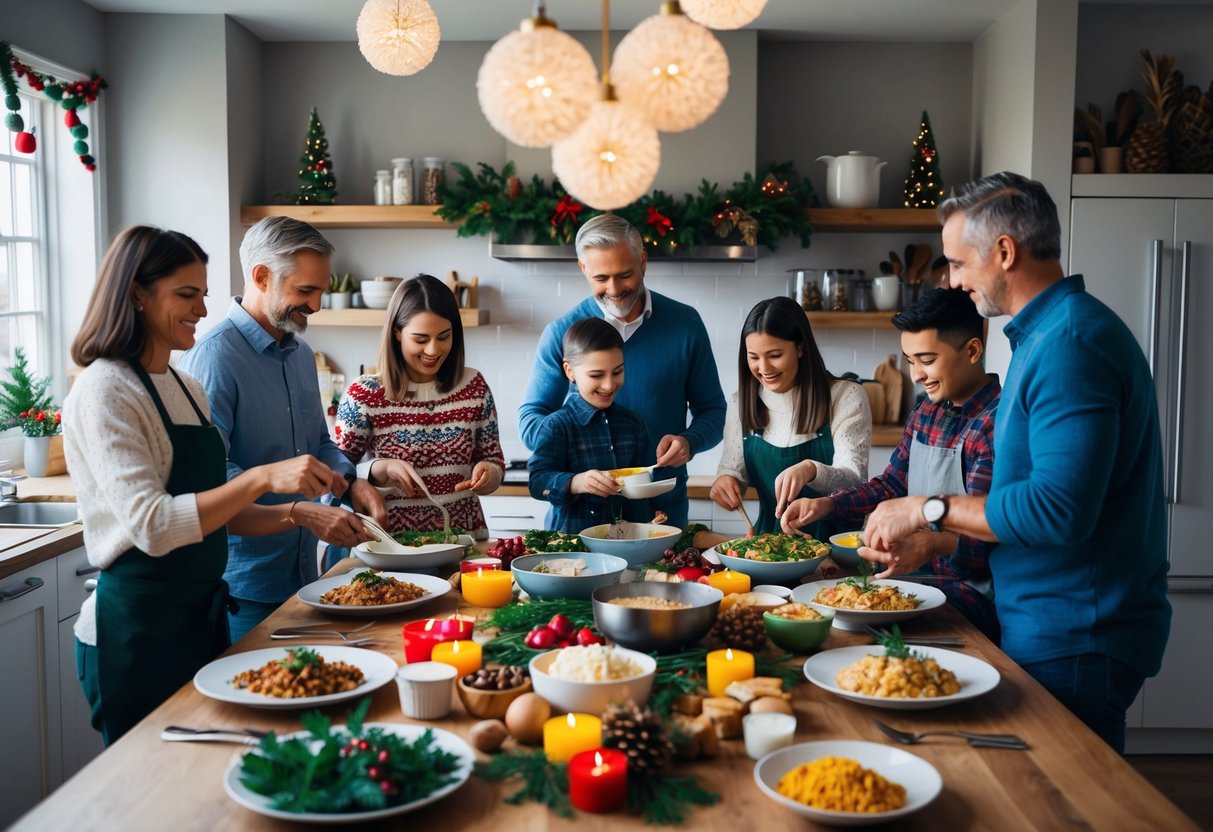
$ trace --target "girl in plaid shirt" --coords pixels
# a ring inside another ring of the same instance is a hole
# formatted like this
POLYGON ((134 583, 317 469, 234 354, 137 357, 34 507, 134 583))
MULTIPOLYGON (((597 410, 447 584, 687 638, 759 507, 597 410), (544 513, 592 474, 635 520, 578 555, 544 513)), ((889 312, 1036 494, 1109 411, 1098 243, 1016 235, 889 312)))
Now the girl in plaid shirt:
POLYGON ((562 407, 543 421, 529 465, 529 487, 532 497, 552 503, 546 519, 546 528, 573 533, 620 518, 645 523, 652 517, 647 500, 628 501, 619 495, 620 486, 606 471, 612 469, 644 466, 653 462, 646 458, 650 438, 642 417, 613 403, 624 381, 623 339, 618 330, 601 318, 586 318, 571 325, 563 340, 563 367, 566 377, 576 386, 562 407))

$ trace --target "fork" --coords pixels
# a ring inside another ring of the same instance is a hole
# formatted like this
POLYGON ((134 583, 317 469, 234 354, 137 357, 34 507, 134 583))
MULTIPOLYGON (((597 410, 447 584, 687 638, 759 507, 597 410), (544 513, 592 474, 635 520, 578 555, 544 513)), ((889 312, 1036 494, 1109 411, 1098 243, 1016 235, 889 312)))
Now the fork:
POLYGON ((198 729, 179 726, 167 726, 162 730, 161 739, 165 741, 194 741, 229 742, 250 745, 258 745, 261 739, 267 736, 268 732, 252 729, 209 728, 203 729, 198 729))
MULTIPOLYGON (((953 636, 929 636, 915 637, 902 635, 902 640, 909 645, 948 647, 963 647, 965 643, 961 638, 953 636)), ((864 631, 878 640, 889 637, 891 633, 869 625, 864 625, 864 631)))
POLYGON ((418 476, 416 481, 420 489, 429 501, 438 508, 442 515, 444 520, 444 533, 448 538, 451 534, 451 528, 449 512, 442 504, 435 500, 422 478, 418 476))
POLYGON ((874 725, 886 735, 896 741, 903 744, 917 744, 924 738, 930 736, 955 736, 967 739, 972 747, 992 747, 1023 750, 1028 748, 1027 742, 1014 735, 1002 734, 985 734, 960 731, 931 731, 914 733, 895 729, 877 719, 873 719, 874 725))
POLYGON ((319 629, 330 625, 320 625, 279 628, 271 633, 271 639, 303 638, 313 636, 334 636, 348 641, 348 636, 363 632, 374 626, 376 622, 372 621, 356 629, 345 631, 325 630, 319 629))

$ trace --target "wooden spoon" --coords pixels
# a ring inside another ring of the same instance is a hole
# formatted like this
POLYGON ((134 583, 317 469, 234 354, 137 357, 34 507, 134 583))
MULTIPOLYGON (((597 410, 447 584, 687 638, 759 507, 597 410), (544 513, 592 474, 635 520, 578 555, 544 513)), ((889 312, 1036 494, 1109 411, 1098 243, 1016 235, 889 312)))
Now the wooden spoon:
POLYGON ((923 278, 922 272, 929 263, 931 256, 931 250, 929 246, 923 245, 915 247, 912 260, 907 269, 907 282, 914 284, 921 283, 923 278))
POLYGON ((892 273, 899 277, 903 274, 903 265, 902 261, 895 251, 890 250, 889 255, 889 261, 892 267, 892 273))
POLYGON ((746 510, 743 502, 740 502, 738 506, 737 510, 741 515, 747 527, 747 532, 746 537, 751 538, 755 536, 755 530, 746 510))

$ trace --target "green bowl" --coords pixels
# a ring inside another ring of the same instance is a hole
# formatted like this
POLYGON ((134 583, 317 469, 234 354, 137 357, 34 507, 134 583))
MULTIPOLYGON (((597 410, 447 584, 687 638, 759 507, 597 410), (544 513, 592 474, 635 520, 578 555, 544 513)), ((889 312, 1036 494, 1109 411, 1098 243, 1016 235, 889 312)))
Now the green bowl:
POLYGON ((768 636, 776 645, 791 652, 802 653, 817 649, 822 645, 828 636, 833 622, 833 615, 823 615, 821 619, 807 620, 797 620, 774 615, 770 612, 764 612, 763 617, 768 636))

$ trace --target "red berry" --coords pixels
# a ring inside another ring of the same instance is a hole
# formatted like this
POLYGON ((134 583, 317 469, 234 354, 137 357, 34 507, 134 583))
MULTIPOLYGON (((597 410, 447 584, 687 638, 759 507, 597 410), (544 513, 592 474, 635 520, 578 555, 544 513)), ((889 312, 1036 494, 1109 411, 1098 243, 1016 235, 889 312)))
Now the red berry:
POLYGON ((382 792, 386 795, 390 795, 395 794, 396 790, 395 786, 388 781, 384 780, 379 783, 382 792))
POLYGON ((558 613, 552 617, 547 626, 556 632, 555 633, 562 638, 567 638, 573 634, 575 630, 575 626, 571 620, 566 615, 558 613))
POLYGON ((362 751, 366 751, 369 747, 368 741, 364 740, 358 740, 358 749, 362 751))
POLYGON ((577 644, 584 646, 595 644, 604 644, 604 640, 591 629, 587 627, 584 627, 579 629, 576 635, 577 644))
POLYGON ((524 642, 528 647, 535 649, 548 649, 552 647, 557 640, 557 633, 549 627, 544 626, 540 626, 535 628, 525 637, 524 642))
POLYGON ((681 578, 686 581, 696 581, 705 575, 704 570, 697 567, 690 566, 680 569, 675 573, 677 577, 681 578))
POLYGON ((374 780, 379 780, 382 773, 381 769, 376 766, 371 766, 367 768, 367 773, 370 778, 374 780))
POLYGON ((380 763, 384 763, 388 762, 389 758, 389 753, 386 749, 380 751, 377 758, 380 763))

